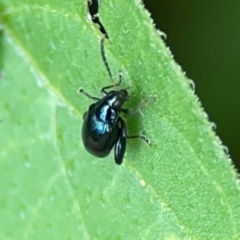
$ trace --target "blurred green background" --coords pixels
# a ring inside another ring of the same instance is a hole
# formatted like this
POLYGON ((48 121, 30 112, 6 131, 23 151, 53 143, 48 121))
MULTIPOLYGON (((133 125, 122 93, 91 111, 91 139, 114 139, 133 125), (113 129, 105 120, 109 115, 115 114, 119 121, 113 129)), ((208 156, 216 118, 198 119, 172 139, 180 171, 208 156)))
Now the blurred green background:
POLYGON ((157 28, 167 34, 166 44, 170 47, 172 53, 175 59, 185 72, 188 78, 193 79, 196 87, 195 91, 211 121, 217 125, 216 131, 224 145, 228 147, 230 156, 233 160, 236 167, 240 170, 240 68, 240 1, 236 0, 229 1, 225 0, 220 1, 216 0, 208 1, 197 0, 193 1, 189 0, 164 0, 147 0, 143 2, 150 12, 157 28))

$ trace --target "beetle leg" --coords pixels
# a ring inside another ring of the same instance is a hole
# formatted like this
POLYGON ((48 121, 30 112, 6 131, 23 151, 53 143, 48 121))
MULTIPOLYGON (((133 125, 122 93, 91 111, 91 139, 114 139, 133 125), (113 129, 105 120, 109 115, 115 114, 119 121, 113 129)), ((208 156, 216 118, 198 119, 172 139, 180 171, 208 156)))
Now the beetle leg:
POLYGON ((139 134, 135 135, 127 136, 127 138, 140 138, 145 141, 148 145, 152 145, 151 144, 150 138, 149 140, 145 135, 139 134))
POLYGON ((120 165, 122 163, 126 148, 126 138, 140 138, 146 142, 149 146, 151 144, 150 140, 145 136, 141 134, 131 135, 129 136, 127 133, 127 127, 125 122, 120 116, 119 118, 119 122, 120 126, 119 127, 118 138, 114 148, 115 162, 120 165))
POLYGON ((120 70, 119 72, 119 80, 117 84, 116 82, 116 84, 104 87, 101 89, 101 93, 104 97, 105 96, 109 93, 105 90, 107 89, 120 86, 122 84, 123 80, 123 74, 120 70))
POLYGON ((119 116, 119 121, 118 138, 114 148, 114 153, 115 163, 120 165, 122 163, 126 148, 126 142, 127 132, 127 128, 126 124, 122 118, 120 117, 119 116))
POLYGON ((85 92, 82 88, 78 90, 80 91, 78 92, 82 93, 89 98, 95 101, 96 102, 100 100, 101 99, 91 96, 89 93, 85 92))
POLYGON ((149 103, 149 102, 154 101, 156 100, 156 96, 152 95, 148 97, 141 101, 135 109, 126 109, 122 108, 121 111, 125 113, 125 114, 132 115, 136 114, 138 112, 149 103))

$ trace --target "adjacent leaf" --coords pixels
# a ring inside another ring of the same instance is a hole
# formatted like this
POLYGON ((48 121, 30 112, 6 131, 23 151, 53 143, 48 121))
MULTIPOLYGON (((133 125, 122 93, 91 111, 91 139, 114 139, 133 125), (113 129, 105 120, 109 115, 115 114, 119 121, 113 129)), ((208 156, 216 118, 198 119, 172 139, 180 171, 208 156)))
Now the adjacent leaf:
POLYGON ((0 147, 0 239, 161 239, 240 239, 240 193, 235 171, 232 166, 192 90, 188 81, 162 41, 140 1, 102 1, 100 12, 101 20, 107 30, 110 38, 106 45, 106 53, 109 64, 116 79, 119 69, 124 72, 125 84, 134 94, 126 106, 133 107, 142 99, 154 93, 159 100, 144 109, 142 113, 127 119, 130 134, 142 131, 152 140, 151 148, 139 140, 129 140, 123 166, 118 166, 114 163, 112 154, 105 159, 99 159, 87 153, 82 144, 81 135, 82 116, 92 101, 77 93, 80 86, 95 96, 100 97, 99 88, 111 84, 100 54, 100 42, 101 34, 88 16, 86 1, 26 1, 2 0, 4 32, 0 49, 4 64, 4 77, 0 81, 0 147))

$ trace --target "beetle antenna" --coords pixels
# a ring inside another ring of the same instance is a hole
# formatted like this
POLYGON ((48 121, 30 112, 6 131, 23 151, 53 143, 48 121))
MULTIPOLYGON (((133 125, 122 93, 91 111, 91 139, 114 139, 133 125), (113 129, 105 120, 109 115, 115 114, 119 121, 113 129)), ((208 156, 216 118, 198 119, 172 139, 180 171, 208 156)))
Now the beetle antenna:
POLYGON ((112 74, 109 66, 107 60, 105 53, 104 46, 104 38, 101 39, 101 45, 100 43, 101 47, 101 54, 104 64, 111 79, 113 79, 112 76, 112 74))

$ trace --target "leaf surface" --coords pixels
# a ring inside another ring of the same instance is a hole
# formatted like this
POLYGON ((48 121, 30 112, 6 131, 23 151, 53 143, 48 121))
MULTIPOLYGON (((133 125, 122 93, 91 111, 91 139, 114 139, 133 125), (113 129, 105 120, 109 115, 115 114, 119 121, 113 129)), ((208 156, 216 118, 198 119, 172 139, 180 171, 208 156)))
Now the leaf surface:
POLYGON ((107 58, 116 81, 120 69, 124 74, 124 87, 130 87, 130 92, 135 92, 126 106, 133 107, 139 102, 150 95, 156 95, 158 100, 142 110, 139 114, 126 119, 130 135, 142 131, 153 141, 151 148, 140 140, 128 140, 127 152, 122 166, 117 166, 113 160, 113 152, 106 159, 99 159, 87 153, 82 144, 81 135, 82 116, 92 102, 77 92, 80 87, 96 97, 100 97, 99 90, 103 87, 112 84, 100 56, 100 33, 88 17, 86 1, 16 1, 2 0, 4 31, 1 37, 0 50, 4 65, 3 72, 0 82, 0 168, 0 239, 178 239, 240 239, 240 193, 235 171, 232 166, 192 90, 188 81, 162 41, 140 1, 102 1, 100 16, 110 38, 105 47, 107 58))

